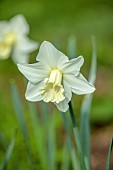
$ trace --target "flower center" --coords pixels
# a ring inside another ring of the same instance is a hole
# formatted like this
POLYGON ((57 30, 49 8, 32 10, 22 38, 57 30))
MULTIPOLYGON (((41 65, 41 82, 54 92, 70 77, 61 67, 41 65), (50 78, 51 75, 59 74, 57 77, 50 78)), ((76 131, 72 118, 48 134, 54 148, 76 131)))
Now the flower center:
POLYGON ((11 32, 7 33, 4 35, 4 38, 3 36, 1 40, 0 38, 0 57, 1 59, 5 59, 10 55, 12 48, 16 42, 17 39, 15 33, 11 32))
POLYGON ((42 100, 46 102, 54 102, 58 103, 64 100, 65 98, 64 93, 64 89, 62 85, 61 86, 62 80, 62 74, 60 70, 56 69, 55 69, 51 71, 48 78, 46 78, 44 82, 45 82, 44 86, 41 89, 42 100))
POLYGON ((8 58, 9 54, 10 54, 11 50, 10 46, 5 43, 6 42, 0 41, 0 59, 4 59, 8 58))
POLYGON ((15 33, 11 32, 10 32, 6 34, 5 33, 5 37, 4 41, 7 45, 11 46, 15 44, 16 40, 16 36, 15 33))

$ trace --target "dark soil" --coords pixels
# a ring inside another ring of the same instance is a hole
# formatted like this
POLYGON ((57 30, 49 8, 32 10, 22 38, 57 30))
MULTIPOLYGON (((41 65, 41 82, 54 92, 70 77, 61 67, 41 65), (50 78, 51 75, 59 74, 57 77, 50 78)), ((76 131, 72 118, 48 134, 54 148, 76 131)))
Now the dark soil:
MULTIPOLYGON (((92 170, 105 170, 106 162, 108 151, 109 146, 111 139, 113 135, 113 126, 109 126, 111 127, 106 127, 96 128, 91 134, 91 160, 92 170)), ((113 152, 112 150, 111 159, 110 170, 113 170, 113 152)))

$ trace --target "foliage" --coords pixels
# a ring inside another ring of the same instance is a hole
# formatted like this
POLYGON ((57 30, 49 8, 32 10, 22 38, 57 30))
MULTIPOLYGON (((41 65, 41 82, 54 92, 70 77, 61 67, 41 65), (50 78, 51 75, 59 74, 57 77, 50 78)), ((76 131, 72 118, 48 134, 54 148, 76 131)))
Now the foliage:
MULTIPOLYGON (((60 147, 58 147, 58 137, 60 141, 61 140, 56 132, 59 126, 56 118, 56 114, 60 114, 55 112, 52 107, 49 107, 42 102, 39 106, 33 103, 28 103, 28 108, 30 116, 30 123, 32 127, 32 138, 29 134, 27 122, 24 118, 24 109, 20 95, 17 87, 14 81, 11 81, 11 91, 13 104, 19 125, 20 126, 24 141, 26 153, 26 160, 24 164, 27 164, 26 168, 22 164, 21 160, 17 160, 16 156, 12 157, 13 161, 19 162, 11 166, 11 168, 21 169, 26 169, 33 170, 37 169, 48 170, 50 169, 55 170, 60 168, 62 170, 66 169, 81 170, 90 170, 91 166, 91 162, 90 147, 90 131, 89 118, 93 94, 85 96, 81 107, 80 130, 79 132, 78 127, 75 117, 71 103, 69 104, 70 108, 68 113, 61 113, 62 119, 60 121, 64 120, 64 124, 66 132, 66 134, 63 134, 63 140, 60 147), (71 128, 73 128, 73 135, 74 137, 72 141, 72 133, 71 128), (70 128, 70 120, 72 121, 72 125, 70 128), (71 119, 69 120, 68 120, 70 113, 71 119), (33 153, 33 148, 35 151, 35 156, 33 153), (31 139, 33 143, 31 144, 31 139), (74 145, 75 142, 76 148, 74 145)), ((8 163, 10 164, 11 155, 16 154, 12 152, 14 147, 15 141, 16 136, 17 138, 18 132, 13 138, 8 148, 5 140, 2 135, 0 136, 1 142, 3 146, 6 150, 6 154, 1 165, 1 170, 8 169, 8 163)), ((93 47, 92 60, 89 77, 89 81, 94 84, 96 76, 96 45, 94 37, 92 43, 93 47)), ((68 46, 72 45, 70 49, 73 50, 68 52, 72 54, 76 51, 74 38, 70 37, 72 38, 72 43, 69 38, 68 46)), ((106 164, 106 170, 109 170, 110 155, 112 148, 112 141, 111 141, 106 164)), ((15 146, 15 150, 16 148, 18 146, 15 146)))

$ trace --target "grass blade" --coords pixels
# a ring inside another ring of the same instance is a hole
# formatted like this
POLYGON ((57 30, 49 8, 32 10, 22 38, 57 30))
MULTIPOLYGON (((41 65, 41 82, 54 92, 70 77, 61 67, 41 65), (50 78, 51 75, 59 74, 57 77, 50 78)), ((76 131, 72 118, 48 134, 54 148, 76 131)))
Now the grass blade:
POLYGON ((110 170, 110 162, 111 154, 113 147, 113 137, 112 137, 109 147, 107 159, 106 163, 106 167, 105 170, 110 170))
POLYGON ((12 137, 11 143, 10 143, 6 152, 5 158, 4 159, 1 165, 0 170, 6 170, 8 163, 8 162, 10 158, 14 147, 15 142, 16 132, 13 138, 12 137))
MULTIPOLYGON (((88 170, 90 170, 90 130, 89 117, 91 106, 93 94, 90 94, 85 96, 81 107, 81 115, 80 130, 80 134, 82 149, 84 155, 86 168, 88 170)), ((95 83, 96 75, 97 60, 96 43, 94 38, 93 36, 92 43, 93 47, 92 60, 90 71, 89 78, 89 83, 90 81, 93 85, 95 83)))

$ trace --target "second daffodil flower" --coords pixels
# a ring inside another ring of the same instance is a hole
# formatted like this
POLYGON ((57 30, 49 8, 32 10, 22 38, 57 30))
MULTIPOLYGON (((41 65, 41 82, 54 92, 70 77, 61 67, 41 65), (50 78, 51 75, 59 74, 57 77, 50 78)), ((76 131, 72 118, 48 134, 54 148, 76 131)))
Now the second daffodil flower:
POLYGON ((29 26, 24 16, 20 14, 13 17, 13 18, 8 21, 1 21, 0 24, 0 59, 7 59, 11 55, 14 62, 17 63, 28 63, 29 59, 29 53, 32 52, 38 48, 38 44, 35 41, 31 40, 27 37, 30 31, 29 26))
POLYGON ((18 67, 20 71, 29 81, 27 87, 26 93, 25 95, 27 100, 35 102, 35 101, 39 101, 43 100, 45 102, 51 102, 55 104, 60 111, 65 112, 68 110, 68 104, 72 97, 72 92, 78 95, 86 94, 94 92, 95 88, 93 85, 88 82, 80 72, 80 68, 83 64, 84 60, 82 56, 80 56, 71 60, 67 59, 69 58, 61 52, 56 49, 50 42, 44 41, 41 45, 37 56, 36 59, 38 62, 34 64, 18 64, 18 67))

